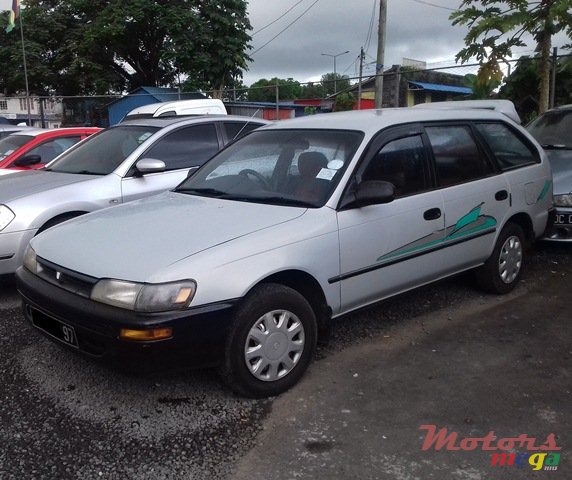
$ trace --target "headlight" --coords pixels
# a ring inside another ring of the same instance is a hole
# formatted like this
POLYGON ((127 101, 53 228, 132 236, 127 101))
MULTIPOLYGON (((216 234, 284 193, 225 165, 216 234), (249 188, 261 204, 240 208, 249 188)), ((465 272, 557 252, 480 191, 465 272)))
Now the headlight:
POLYGON ((564 194, 562 195, 554 195, 553 198, 554 206, 559 207, 572 207, 572 194, 564 194))
POLYGON ((94 287, 91 294, 92 300, 127 309, 142 312, 158 312, 182 309, 188 307, 196 291, 196 283, 190 279, 178 282, 159 284, 145 284, 109 279, 102 279, 94 287))
POLYGON ((39 273, 41 269, 37 262, 36 253, 32 247, 28 245, 25 251, 23 259, 23 264, 26 269, 35 274, 39 273))
POLYGON ((0 205, 0 231, 1 231, 15 218, 15 214, 6 206, 4 205, 0 205))

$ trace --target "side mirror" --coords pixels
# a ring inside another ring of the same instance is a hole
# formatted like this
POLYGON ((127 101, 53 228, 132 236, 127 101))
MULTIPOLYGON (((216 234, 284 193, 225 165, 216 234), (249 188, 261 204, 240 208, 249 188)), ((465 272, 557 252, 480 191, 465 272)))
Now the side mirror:
POLYGON ((138 173, 142 175, 152 173, 156 173, 161 172, 166 170, 166 164, 162 160, 150 158, 144 158, 136 162, 135 166, 138 173))
POLYGON ((359 184, 358 184, 354 193, 356 199, 351 203, 357 207, 362 207, 375 204, 383 204, 392 202, 395 198, 395 187, 392 183, 385 181, 365 181, 359 184))
POLYGON ((16 160, 13 164, 13 166, 22 167, 28 167, 34 165, 40 164, 42 161, 41 156, 36 154, 29 154, 31 155, 26 155, 16 160))

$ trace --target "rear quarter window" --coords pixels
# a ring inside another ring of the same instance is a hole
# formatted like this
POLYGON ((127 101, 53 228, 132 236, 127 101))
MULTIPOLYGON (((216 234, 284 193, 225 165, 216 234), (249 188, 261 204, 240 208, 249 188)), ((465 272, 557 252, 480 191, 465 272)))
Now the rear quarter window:
POLYGON ((476 127, 485 140, 489 148, 493 154, 501 170, 506 171, 540 162, 540 158, 537 151, 530 145, 520 138, 517 133, 502 123, 490 122, 492 123, 477 123, 476 127))
POLYGON ((485 177, 494 173, 493 169, 485 155, 478 146, 468 125, 445 125, 425 127, 426 132, 433 152, 439 185, 444 187, 463 183, 485 177))

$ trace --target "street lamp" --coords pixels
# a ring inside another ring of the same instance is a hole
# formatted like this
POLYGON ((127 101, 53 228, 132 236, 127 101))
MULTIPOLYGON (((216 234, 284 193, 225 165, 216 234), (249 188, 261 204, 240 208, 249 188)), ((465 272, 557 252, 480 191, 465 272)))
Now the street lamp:
POLYGON ((346 51, 336 54, 321 53, 322 56, 326 56, 331 57, 333 58, 334 76, 334 95, 337 91, 337 86, 336 79, 337 81, 336 68, 336 58, 339 56, 349 53, 349 51, 346 51))

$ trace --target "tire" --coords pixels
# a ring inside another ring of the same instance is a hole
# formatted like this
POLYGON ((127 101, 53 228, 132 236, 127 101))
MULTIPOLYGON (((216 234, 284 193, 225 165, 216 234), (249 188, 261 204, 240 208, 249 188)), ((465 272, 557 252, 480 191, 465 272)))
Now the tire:
POLYGON ((519 225, 512 223, 508 223, 502 230, 497 240, 493 252, 485 264, 476 270, 476 279, 480 288, 489 293, 504 294, 512 291, 519 281, 521 277, 525 261, 525 235, 523 229, 519 225))
POLYGON ((317 341, 317 324, 314 312, 308 301, 298 292, 288 287, 277 284, 261 284, 251 291, 237 310, 226 341, 224 362, 219 371, 222 379, 231 389, 240 395, 252 398, 260 398, 277 395, 289 389, 298 382, 311 362, 317 341))

